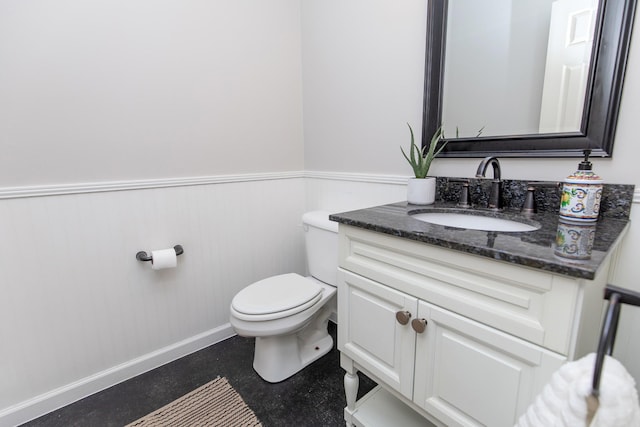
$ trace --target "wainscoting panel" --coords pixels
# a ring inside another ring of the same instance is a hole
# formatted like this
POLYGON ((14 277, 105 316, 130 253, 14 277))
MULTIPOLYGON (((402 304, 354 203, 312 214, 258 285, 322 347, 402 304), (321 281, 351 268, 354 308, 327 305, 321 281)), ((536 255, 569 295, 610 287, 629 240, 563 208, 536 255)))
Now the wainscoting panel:
POLYGON ((320 172, 308 171, 305 173, 306 179, 306 206, 308 210, 322 209, 334 212, 341 212, 402 201, 406 201, 406 189, 408 177, 383 175, 342 173, 338 172, 320 172))
MULTIPOLYGON (((2 294, 0 301, 0 341, 2 348, 0 359, 0 426, 11 419, 24 421, 54 408, 41 403, 58 392, 79 398, 68 390, 77 382, 85 395, 111 385, 102 374, 123 365, 129 376, 139 374, 131 365, 150 369, 182 355, 175 344, 190 341, 182 346, 190 352, 230 335, 228 306, 234 294, 250 283, 268 276, 288 272, 306 273, 301 216, 304 210, 304 178, 254 180, 200 185, 0 199, 0 279, 2 294), (176 243, 184 246, 176 269, 152 270, 149 262, 135 260, 136 251, 170 248, 176 243), (97 376, 102 379, 91 386, 86 380, 97 376), (136 365, 139 358, 152 361, 136 365)), ((71 403, 63 399, 49 399, 57 405, 71 403)), ((111 376, 119 381, 123 379, 121 374, 111 376)))
MULTIPOLYGON (((251 282, 277 273, 306 271, 300 215, 307 210, 321 209, 337 212, 406 200, 406 177, 310 171, 275 174, 211 177, 154 182, 130 182, 0 190, 0 370, 0 427, 18 424, 232 335, 228 322, 228 306, 235 293, 251 282), (184 246, 185 254, 178 259, 177 269, 155 271, 135 259, 136 251, 170 247, 178 243, 184 246)), ((623 311, 615 354, 639 382, 638 343, 638 310, 623 311)), ((633 226, 623 244, 612 282, 638 291, 634 263, 640 237, 633 226)), ((638 190, 633 200, 636 205, 640 199, 638 190)))

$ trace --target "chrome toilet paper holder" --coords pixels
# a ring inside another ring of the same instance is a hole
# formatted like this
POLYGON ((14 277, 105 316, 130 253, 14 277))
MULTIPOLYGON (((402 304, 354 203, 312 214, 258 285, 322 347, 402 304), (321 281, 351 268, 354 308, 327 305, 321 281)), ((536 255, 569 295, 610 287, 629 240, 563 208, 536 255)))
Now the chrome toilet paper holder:
MULTIPOLYGON (((153 259, 152 255, 147 253, 146 251, 140 251, 136 253, 136 259, 140 261, 152 261, 153 259)), ((175 251, 177 256, 183 254, 184 252, 184 248, 180 245, 176 245, 173 247, 175 251)))

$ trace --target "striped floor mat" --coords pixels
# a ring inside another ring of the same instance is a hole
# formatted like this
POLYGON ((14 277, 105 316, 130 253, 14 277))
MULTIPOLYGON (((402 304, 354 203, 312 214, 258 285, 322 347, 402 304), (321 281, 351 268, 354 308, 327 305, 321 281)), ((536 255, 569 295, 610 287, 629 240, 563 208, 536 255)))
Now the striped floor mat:
POLYGON ((262 425, 253 412, 223 376, 219 377, 146 416, 141 418, 125 427, 190 427, 194 426, 255 427, 262 425))

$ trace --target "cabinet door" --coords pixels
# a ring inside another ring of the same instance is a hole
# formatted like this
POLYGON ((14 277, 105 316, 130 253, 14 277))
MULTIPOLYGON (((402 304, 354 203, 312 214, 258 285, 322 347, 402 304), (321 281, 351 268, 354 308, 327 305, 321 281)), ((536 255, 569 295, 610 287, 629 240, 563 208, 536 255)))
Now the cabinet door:
POLYGON ((562 356, 479 323, 421 301, 419 305, 418 316, 427 320, 427 327, 424 333, 417 334, 414 402, 434 415, 448 426, 471 426, 512 427, 518 418, 566 359, 562 356))
POLYGON ((417 299, 370 280, 339 269, 338 300, 338 349, 352 359, 359 365, 378 379, 408 398, 412 398, 414 370, 415 335, 409 323, 403 325, 396 320, 396 313, 406 311, 414 318, 417 311, 417 299))

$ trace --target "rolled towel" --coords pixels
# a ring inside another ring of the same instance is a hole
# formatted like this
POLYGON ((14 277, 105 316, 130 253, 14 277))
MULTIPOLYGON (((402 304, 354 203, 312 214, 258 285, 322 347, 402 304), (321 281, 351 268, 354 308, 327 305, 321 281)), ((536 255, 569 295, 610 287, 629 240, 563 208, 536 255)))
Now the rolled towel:
POLYGON ((621 363, 609 356, 605 356, 600 385, 599 404, 590 424, 587 424, 589 414, 587 400, 590 396, 596 354, 592 353, 580 359, 565 364, 553 374, 551 380, 518 421, 515 427, 640 427, 640 408, 634 380, 621 363))

